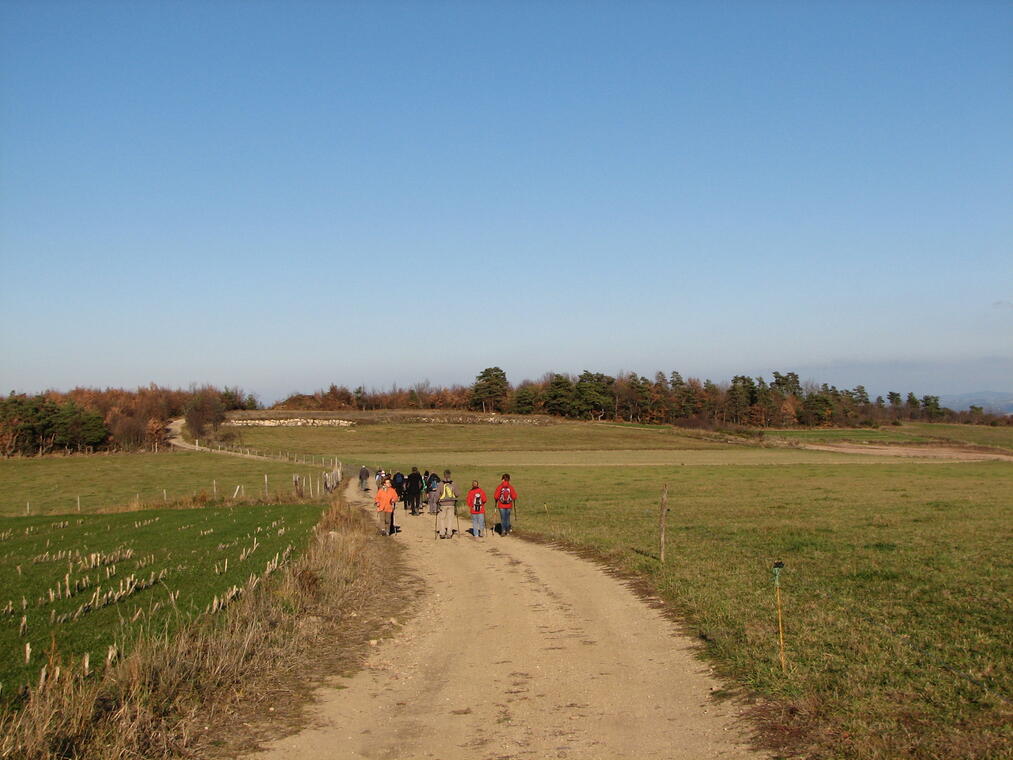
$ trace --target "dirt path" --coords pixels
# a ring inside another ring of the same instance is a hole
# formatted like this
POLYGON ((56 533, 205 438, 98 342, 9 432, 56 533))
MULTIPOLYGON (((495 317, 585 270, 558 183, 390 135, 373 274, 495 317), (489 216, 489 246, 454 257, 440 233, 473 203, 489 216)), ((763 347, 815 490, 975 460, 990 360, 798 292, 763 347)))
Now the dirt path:
POLYGON ((188 442, 182 437, 182 429, 185 423, 184 418, 178 418, 170 421, 168 425, 169 433, 168 443, 173 447, 193 451, 199 451, 256 460, 277 462, 282 460, 277 457, 259 455, 219 448, 218 449, 195 445, 188 442))
POLYGON ((334 679, 333 688, 321 689, 311 728, 275 742, 252 758, 284 760, 326 758, 479 758, 483 759, 530 758, 687 758, 762 758, 747 748, 745 725, 736 719, 736 709, 709 696, 721 686, 692 654, 693 643, 678 633, 670 621, 597 566, 565 552, 512 537, 435 539, 432 516, 411 517, 399 510, 403 531, 391 540, 405 543, 408 563, 418 576, 390 581, 414 584, 419 593, 412 616, 393 638, 378 641, 366 669, 350 679, 334 679))

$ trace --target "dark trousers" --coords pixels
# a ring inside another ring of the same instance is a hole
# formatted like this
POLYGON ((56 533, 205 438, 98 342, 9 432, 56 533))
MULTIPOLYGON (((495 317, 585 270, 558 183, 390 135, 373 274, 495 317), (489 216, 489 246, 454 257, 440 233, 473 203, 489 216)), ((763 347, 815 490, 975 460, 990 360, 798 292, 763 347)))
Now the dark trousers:
POLYGON ((411 491, 405 493, 406 503, 406 507, 410 510, 412 514, 418 514, 421 506, 421 492, 409 492, 411 491))

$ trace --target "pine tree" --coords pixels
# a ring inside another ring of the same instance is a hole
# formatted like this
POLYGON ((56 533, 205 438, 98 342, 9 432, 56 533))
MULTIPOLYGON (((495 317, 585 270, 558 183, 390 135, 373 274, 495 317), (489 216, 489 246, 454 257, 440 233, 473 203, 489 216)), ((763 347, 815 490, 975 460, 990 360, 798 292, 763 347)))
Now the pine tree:
POLYGON ((561 416, 571 416, 573 412, 574 392, 574 385, 567 376, 558 373, 553 375, 545 396, 545 410, 550 414, 561 416))
POLYGON ((477 377, 470 393, 470 406, 475 409, 480 409, 484 412, 495 411, 503 411, 509 391, 509 385, 505 372, 499 367, 485 368, 477 377))

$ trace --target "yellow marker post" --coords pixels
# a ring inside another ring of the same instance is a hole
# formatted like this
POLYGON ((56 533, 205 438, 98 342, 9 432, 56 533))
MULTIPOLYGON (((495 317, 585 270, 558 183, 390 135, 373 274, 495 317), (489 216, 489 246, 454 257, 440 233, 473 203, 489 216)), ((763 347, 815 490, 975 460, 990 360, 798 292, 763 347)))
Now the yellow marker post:
POLYGON ((782 607, 780 588, 779 581, 780 573, 784 566, 783 561, 776 561, 773 566, 774 581, 779 635, 779 655, 782 672, 786 674, 787 672, 784 638, 782 607))

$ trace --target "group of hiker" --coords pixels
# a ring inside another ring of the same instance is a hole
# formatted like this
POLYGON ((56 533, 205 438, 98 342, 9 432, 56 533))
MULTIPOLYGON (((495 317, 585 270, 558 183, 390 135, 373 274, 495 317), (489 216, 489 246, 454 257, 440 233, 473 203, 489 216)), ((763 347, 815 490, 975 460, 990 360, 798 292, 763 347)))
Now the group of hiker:
MULTIPOLYGON (((444 470, 442 478, 434 471, 419 472, 417 467, 412 467, 407 477, 400 471, 390 474, 378 467, 375 473, 377 488, 374 498, 382 534, 391 535, 397 532, 395 514, 397 502, 401 502, 405 510, 415 517, 422 514, 422 498, 425 494, 428 513, 436 517, 435 532, 440 539, 452 538, 455 532, 460 533, 457 506, 460 495, 449 470, 444 470)), ((498 531, 503 536, 511 534, 513 509, 517 499, 517 491, 511 483, 509 474, 505 472, 493 493, 493 500, 498 511, 499 522, 498 531)), ((486 536, 485 516, 488 497, 477 480, 473 480, 465 499, 472 522, 471 534, 475 539, 486 536)), ((359 471, 360 489, 368 492, 370 475, 368 468, 364 464, 359 471)))

